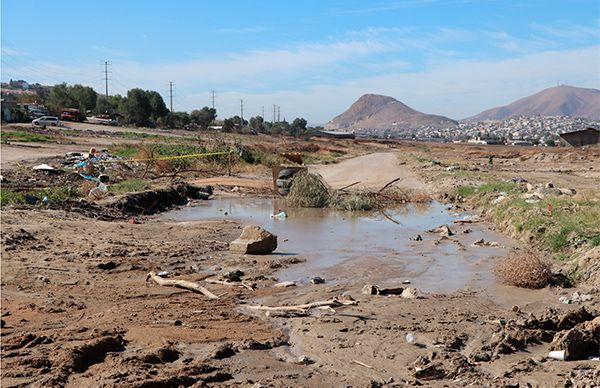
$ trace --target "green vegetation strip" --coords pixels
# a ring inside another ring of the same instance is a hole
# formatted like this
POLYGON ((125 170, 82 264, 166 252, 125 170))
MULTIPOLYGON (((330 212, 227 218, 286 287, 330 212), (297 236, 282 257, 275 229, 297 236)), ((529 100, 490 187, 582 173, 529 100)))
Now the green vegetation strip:
POLYGON ((577 248, 586 245, 591 247, 600 245, 600 199, 596 197, 589 198, 583 197, 574 198, 569 196, 547 197, 537 202, 524 199, 518 185, 513 183, 499 182, 490 182, 479 186, 461 186, 457 188, 456 193, 478 206, 489 208, 491 205, 493 210, 492 214, 495 221, 499 223, 508 223, 514 227, 517 232, 526 234, 532 237, 532 243, 538 248, 553 253, 556 259, 567 260, 577 248), (505 193, 507 198, 494 204, 494 200, 501 192, 505 193))
POLYGON ((24 142, 48 142, 53 140, 52 136, 22 131, 9 132, 3 131, 0 134, 1 141, 5 143, 9 141, 24 142))

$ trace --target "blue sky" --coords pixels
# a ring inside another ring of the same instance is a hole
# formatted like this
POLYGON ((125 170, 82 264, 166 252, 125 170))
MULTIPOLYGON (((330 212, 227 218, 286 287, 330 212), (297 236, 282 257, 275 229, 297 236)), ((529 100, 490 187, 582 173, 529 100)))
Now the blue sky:
POLYGON ((389 95, 418 110, 460 119, 561 83, 585 87, 600 88, 600 0, 482 0, 278 1, 107 0, 99 1, 31 0, 1 0, 2 80, 18 79, 49 84, 62 82, 88 84, 100 92, 104 91, 102 62, 111 61, 109 92, 124 94, 129 88, 138 87, 159 91, 168 103, 168 81, 175 81, 174 110, 190 110, 211 104, 210 91, 216 91, 216 107, 221 118, 239 114, 240 99, 244 99, 245 117, 260 114, 264 105, 266 119, 272 119, 272 104, 281 105, 281 114, 289 120, 301 115, 314 124, 324 123, 344 110, 365 92, 389 95))

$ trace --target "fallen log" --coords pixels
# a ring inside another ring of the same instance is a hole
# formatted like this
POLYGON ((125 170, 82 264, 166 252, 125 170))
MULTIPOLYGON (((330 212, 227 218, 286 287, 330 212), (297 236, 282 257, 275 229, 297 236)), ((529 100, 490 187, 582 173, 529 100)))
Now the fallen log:
POLYGON ((151 279, 156 283, 161 286, 168 286, 186 289, 195 292, 200 293, 206 296, 211 299, 219 299, 219 297, 211 292, 207 289, 197 283, 192 282, 184 280, 166 279, 162 278, 155 273, 151 272, 147 274, 146 280, 151 279))
POLYGON ((358 302, 353 300, 345 300, 333 299, 331 300, 314 302, 310 303, 297 305, 287 306, 279 306, 273 307, 260 305, 246 306, 251 309, 257 310, 276 311, 302 311, 309 310, 313 308, 324 307, 337 307, 345 305, 357 305, 358 302))

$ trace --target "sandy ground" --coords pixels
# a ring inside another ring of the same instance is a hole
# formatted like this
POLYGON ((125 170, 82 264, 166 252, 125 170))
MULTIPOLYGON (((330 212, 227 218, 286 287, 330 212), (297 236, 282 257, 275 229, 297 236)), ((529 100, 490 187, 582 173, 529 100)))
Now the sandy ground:
MULTIPOLYGON (((442 294, 421 292, 418 299, 362 294, 364 282, 312 284, 283 289, 275 287, 275 272, 288 266, 303 266, 303 252, 277 252, 264 256, 230 254, 227 244, 239 236, 241 223, 229 219, 170 222, 160 216, 138 217, 139 225, 123 221, 99 221, 70 211, 34 209, 2 209, 1 306, 2 387, 99 386, 151 387, 156 386, 418 386, 589 386, 600 381, 598 361, 557 361, 546 358, 553 336, 586 319, 580 307, 598 316, 600 294, 591 289, 593 300, 564 306, 557 297, 573 293, 574 289, 547 288, 535 291, 500 286, 442 294), (280 315, 254 311, 247 306, 260 304, 278 306, 334 299, 354 299, 359 304, 280 315), (199 282, 221 297, 216 301, 185 290, 158 286, 145 278, 149 271, 169 271, 172 278, 199 282), (235 286, 208 283, 203 280, 209 273, 217 278, 239 268, 245 280, 256 283, 256 290, 235 286), (407 342, 407 333, 415 337, 407 342)), ((487 149, 430 146, 427 150, 410 144, 386 153, 382 152, 321 167, 317 169, 334 188, 360 180, 365 187, 378 188, 398 176, 411 187, 427 187, 433 195, 474 177, 448 175, 444 167, 456 163, 485 169, 487 149), (426 162, 437 158, 443 165, 426 162)), ((591 190, 598 173, 596 156, 578 152, 526 150, 510 156, 514 150, 495 149, 499 156, 490 172, 504 177, 523 176, 536 182, 549 179, 591 190)))

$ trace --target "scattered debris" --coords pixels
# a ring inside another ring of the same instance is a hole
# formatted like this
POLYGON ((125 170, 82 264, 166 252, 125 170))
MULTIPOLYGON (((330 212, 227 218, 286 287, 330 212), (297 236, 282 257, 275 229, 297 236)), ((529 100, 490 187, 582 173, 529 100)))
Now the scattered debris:
POLYGON ((284 288, 296 286, 296 283, 292 281, 283 281, 285 282, 281 282, 274 285, 273 287, 280 288, 284 288))
POLYGON ((41 165, 37 165, 32 168, 33 170, 50 171, 55 171, 55 168, 46 164, 39 164, 41 165))
POLYGON ((271 218, 277 220, 283 220, 288 217, 287 213, 283 211, 281 211, 275 214, 271 214, 271 218))
POLYGON ((259 226, 252 225, 244 227, 241 236, 237 239, 230 243, 230 251, 237 253, 248 254, 268 254, 274 251, 277 247, 277 236, 265 230, 259 226))
POLYGON ((314 308, 325 307, 337 307, 351 305, 357 305, 358 302, 347 296, 343 298, 335 298, 330 300, 290 306, 282 306, 274 307, 258 305, 247 306, 247 308, 255 310, 278 311, 296 311, 303 312, 314 308))
POLYGON ((421 235, 419 234, 418 234, 415 236, 410 238, 410 240, 415 241, 422 241, 423 239, 421 235))
POLYGON ((307 356, 300 356, 297 363, 303 365, 308 365, 313 364, 316 362, 307 356))
POLYGON ((431 233, 435 233, 441 235, 439 236, 444 236, 448 237, 454 235, 454 234, 451 230, 448 225, 442 225, 438 227, 431 229, 426 232, 431 233))
POLYGON ((496 242, 492 241, 487 241, 483 238, 477 240, 474 242, 473 242, 472 246, 485 247, 497 247, 500 245, 496 242))
POLYGON ((318 277, 314 277, 310 280, 312 284, 321 284, 325 283, 325 280, 323 278, 316 276, 318 277))
POLYGON ((419 291, 415 288, 411 287, 407 287, 402 291, 401 296, 403 298, 411 299, 415 299, 419 297, 419 291))

